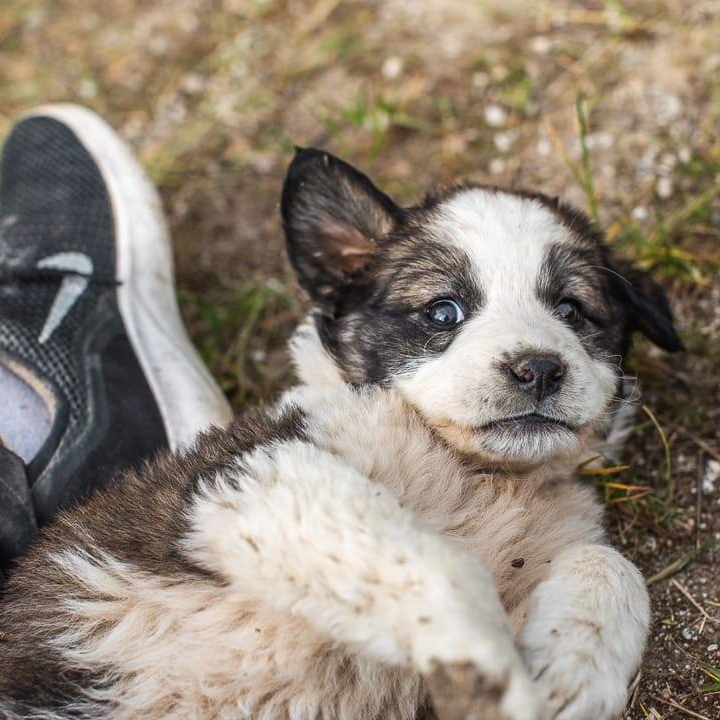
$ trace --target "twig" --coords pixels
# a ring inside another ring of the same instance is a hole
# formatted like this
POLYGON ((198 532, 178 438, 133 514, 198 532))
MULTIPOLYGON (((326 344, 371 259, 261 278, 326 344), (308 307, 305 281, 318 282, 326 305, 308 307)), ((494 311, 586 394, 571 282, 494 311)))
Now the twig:
MULTIPOLYGON (((660 571, 646 580, 646 587, 658 582, 664 580, 681 571, 693 560, 705 551, 720 545, 720 540, 716 539, 712 539, 704 543, 700 548, 691 550, 682 555, 679 559, 670 564, 660 571)), ((720 604, 709 601, 707 603, 720 607, 720 604)))
POLYGON ((675 430, 692 441, 706 453, 715 459, 720 462, 720 453, 698 436, 682 427, 677 427, 675 430))
POLYGON ((310 11, 306 14, 305 19, 301 24, 297 31, 297 37, 303 37, 315 31, 329 16, 339 4, 340 0, 319 0, 310 11))
POLYGON ((720 624, 720 620, 710 616, 704 608, 695 600, 687 589, 674 579, 670 580, 670 584, 678 590, 702 615, 705 619, 713 623, 720 624))
POLYGON ((641 679, 642 679, 642 670, 638 670, 638 671, 628 691, 630 696, 630 699, 626 707, 627 710, 632 710, 636 704, 639 692, 641 679))
POLYGON ((698 452, 697 462, 696 495, 696 548, 699 549, 701 545, 700 534, 700 527, 702 515, 702 482, 703 476, 702 457, 702 453, 698 452))
POLYGON ((582 186, 588 200, 590 215, 594 222, 600 224, 599 209, 599 205, 594 182, 589 150, 587 142, 588 126, 586 108, 586 100, 583 94, 579 94, 576 99, 576 115, 579 126, 579 139, 581 148, 582 186))
POLYGON ((686 708, 670 699, 667 700, 655 695, 650 695, 653 699, 657 701, 670 706, 685 713, 686 714, 691 717, 696 718, 699 720, 711 720, 706 716, 700 714, 686 708))
POLYGON ((672 474, 671 457, 670 446, 665 432, 653 412, 648 406, 643 404, 642 409, 649 418, 655 427, 659 435, 664 449, 665 461, 665 467, 667 494, 667 501, 668 507, 672 506, 675 492, 675 483, 672 474))
POLYGON ((671 563, 657 573, 646 580, 646 586, 650 586, 655 583, 666 579, 679 572, 683 569, 698 555, 702 552, 702 548, 688 551, 677 560, 671 563))

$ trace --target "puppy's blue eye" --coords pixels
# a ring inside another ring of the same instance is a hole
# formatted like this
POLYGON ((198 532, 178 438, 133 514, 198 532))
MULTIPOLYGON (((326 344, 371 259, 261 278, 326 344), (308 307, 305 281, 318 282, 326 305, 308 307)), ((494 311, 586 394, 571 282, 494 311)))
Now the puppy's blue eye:
POLYGON ((564 321, 571 325, 578 325, 583 319, 582 307, 578 301, 568 298, 564 298, 555 306, 555 313, 564 321))
POLYGON ((431 322, 437 326, 447 329, 451 328, 461 323, 465 317, 463 311, 456 301, 448 298, 444 298, 435 301, 428 306, 426 313, 431 322))

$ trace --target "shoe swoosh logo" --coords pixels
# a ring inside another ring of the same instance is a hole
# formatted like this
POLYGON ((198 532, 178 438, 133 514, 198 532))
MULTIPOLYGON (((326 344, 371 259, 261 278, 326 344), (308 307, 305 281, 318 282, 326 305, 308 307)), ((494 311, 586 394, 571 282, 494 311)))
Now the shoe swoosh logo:
POLYGON ((73 273, 63 278, 63 279, 38 338, 40 344, 47 342, 55 331, 60 325, 88 286, 94 269, 91 258, 85 254, 76 252, 63 252, 43 258, 36 263, 36 267, 40 269, 49 269, 73 273))

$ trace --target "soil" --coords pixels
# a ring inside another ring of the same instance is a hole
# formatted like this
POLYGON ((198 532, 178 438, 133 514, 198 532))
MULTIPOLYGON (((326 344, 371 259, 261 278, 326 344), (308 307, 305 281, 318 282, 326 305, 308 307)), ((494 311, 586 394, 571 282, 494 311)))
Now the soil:
POLYGON ((489 1, 189 0, 3 0, 0 13, 0 136, 23 111, 40 102, 70 100, 96 108, 130 141, 161 191, 175 242, 179 297, 192 335, 237 409, 271 399, 292 380, 283 344, 305 306, 284 259, 277 207, 282 177, 294 145, 325 147, 362 168, 401 202, 411 202, 435 184, 461 178, 542 190, 589 210, 600 221, 616 250, 657 273, 668 291, 687 351, 670 357, 640 343, 631 361, 643 392, 635 426, 621 459, 631 467, 617 474, 591 478, 608 500, 608 524, 614 541, 650 578, 654 628, 626 718, 720 718, 720 325, 720 4, 717 0, 489 1))

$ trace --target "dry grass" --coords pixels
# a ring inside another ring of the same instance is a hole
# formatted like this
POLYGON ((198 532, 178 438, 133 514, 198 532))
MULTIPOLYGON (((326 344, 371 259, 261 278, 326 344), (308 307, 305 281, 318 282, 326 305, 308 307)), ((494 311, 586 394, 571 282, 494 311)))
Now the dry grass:
POLYGON ((420 0, 375 2, 236 0, 74 0, 5 0, 0 7, 0 136, 26 107, 50 100, 76 100, 98 109, 132 142, 163 194, 175 238, 182 305, 193 336, 237 408, 272 397, 290 381, 283 344, 303 307, 284 261, 277 215, 278 189, 293 144, 323 145, 366 169, 400 201, 409 201, 435 182, 461 177, 544 189, 585 207, 606 229, 616 248, 662 276, 672 297, 688 353, 669 358, 642 344, 633 359, 648 412, 640 412, 622 467, 594 476, 609 504, 609 522, 618 543, 649 575, 656 617, 650 647, 627 718, 720 717, 720 578, 718 558, 720 478, 712 488, 713 462, 720 461, 720 251, 720 7, 716 1, 497 2, 420 0))

